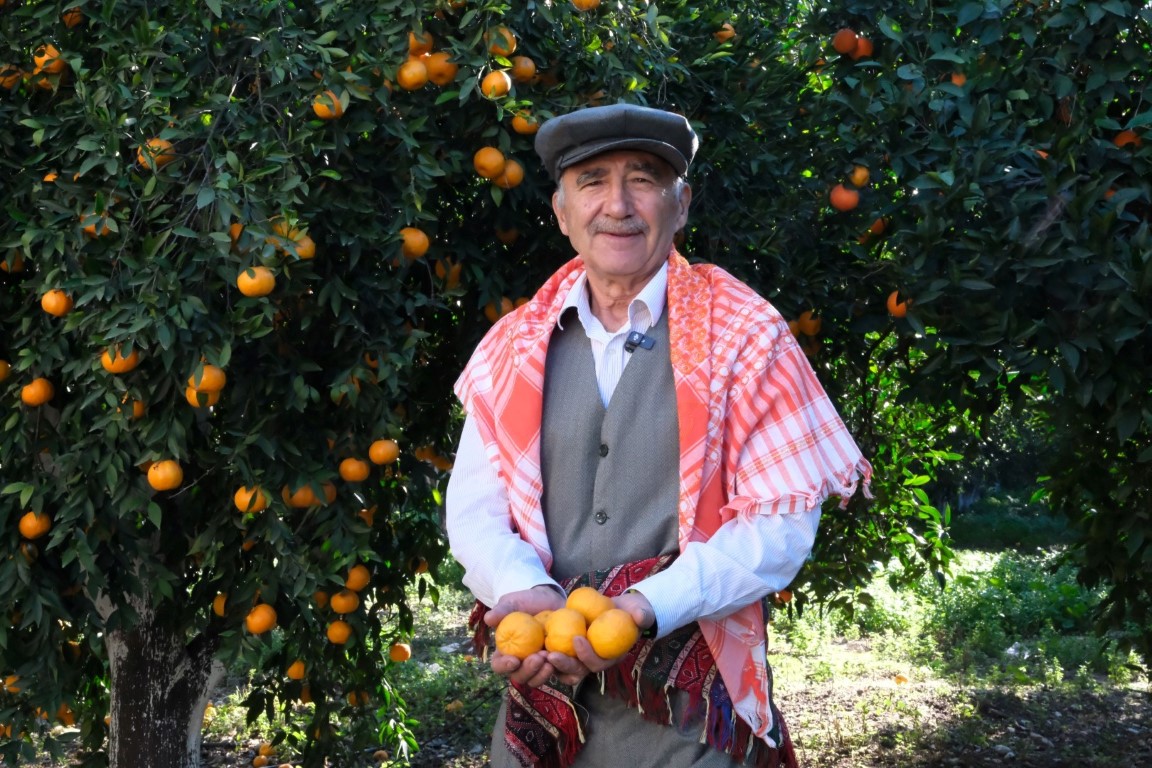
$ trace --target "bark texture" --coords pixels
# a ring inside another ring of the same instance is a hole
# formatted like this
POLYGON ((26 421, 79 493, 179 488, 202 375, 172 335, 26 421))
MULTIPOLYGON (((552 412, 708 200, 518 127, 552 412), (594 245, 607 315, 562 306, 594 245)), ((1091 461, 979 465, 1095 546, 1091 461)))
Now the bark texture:
POLYGON ((189 643, 185 638, 156 622, 153 614, 141 613, 140 622, 130 629, 110 631, 107 640, 111 672, 111 721, 109 741, 109 765, 114 768, 199 768, 201 761, 202 722, 210 692, 223 677, 223 666, 213 658, 216 643, 202 635, 189 643))

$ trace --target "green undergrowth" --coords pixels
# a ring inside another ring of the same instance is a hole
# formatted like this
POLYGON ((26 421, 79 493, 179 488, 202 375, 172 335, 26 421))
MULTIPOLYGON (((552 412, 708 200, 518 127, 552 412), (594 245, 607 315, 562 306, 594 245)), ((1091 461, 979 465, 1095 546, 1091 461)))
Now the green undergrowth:
MULTIPOLYGON (((822 657, 835 642, 865 641, 884 658, 962 680, 1001 684, 1095 684, 1102 680, 1125 684, 1142 671, 1136 657, 1119 649, 1123 634, 1096 635, 1092 625, 1093 612, 1104 594, 1077 584, 1074 567, 1056 549, 1047 551, 958 551, 951 578, 942 586, 929 577, 910 588, 893 590, 881 568, 868 588, 860 592, 853 611, 809 609, 801 613, 790 606, 774 613, 772 625, 776 642, 797 653, 822 657)), ((1133 626, 1125 631, 1131 634, 1141 631, 1133 626)))

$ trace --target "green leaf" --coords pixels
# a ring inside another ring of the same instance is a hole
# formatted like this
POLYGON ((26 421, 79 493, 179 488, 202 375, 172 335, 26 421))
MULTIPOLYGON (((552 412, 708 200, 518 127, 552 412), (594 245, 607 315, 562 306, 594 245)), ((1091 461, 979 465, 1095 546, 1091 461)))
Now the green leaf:
POLYGON ((201 186, 197 194, 196 207, 199 210, 210 206, 215 202, 216 196, 215 190, 209 186, 201 186))

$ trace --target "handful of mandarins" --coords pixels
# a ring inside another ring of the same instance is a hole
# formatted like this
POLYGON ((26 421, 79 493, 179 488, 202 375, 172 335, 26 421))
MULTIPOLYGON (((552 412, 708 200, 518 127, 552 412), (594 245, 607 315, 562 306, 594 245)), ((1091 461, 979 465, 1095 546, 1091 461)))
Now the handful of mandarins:
POLYGON ((628 613, 615 607, 611 599, 590 587, 579 587, 569 595, 564 608, 540 612, 534 616, 524 612, 513 612, 504 617, 496 628, 495 641, 497 651, 522 659, 543 649, 571 656, 576 656, 573 640, 577 635, 585 637, 597 655, 605 659, 617 658, 627 652, 639 638, 639 629, 628 613))

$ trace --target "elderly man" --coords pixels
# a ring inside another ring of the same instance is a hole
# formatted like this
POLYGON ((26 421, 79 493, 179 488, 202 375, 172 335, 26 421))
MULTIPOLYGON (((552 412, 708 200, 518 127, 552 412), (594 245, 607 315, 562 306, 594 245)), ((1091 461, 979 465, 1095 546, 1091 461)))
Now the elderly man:
POLYGON ((494 326, 477 349, 455 388, 467 412, 447 497, 447 526, 451 549, 466 570, 465 583, 477 598, 482 629, 493 627, 512 610, 532 613, 564 606, 566 592, 589 584, 612 598, 645 632, 623 657, 602 660, 582 637, 574 641, 576 657, 543 650, 522 660, 496 652, 490 666, 512 684, 493 733, 493 766, 666 766, 795 765, 791 743, 771 696, 771 674, 766 660, 764 597, 788 585, 810 552, 824 499, 851 496, 871 472, 777 311, 745 285, 713 265, 690 264, 673 248, 673 237, 686 223, 692 192, 685 178, 699 141, 685 118, 657 109, 621 104, 576 111, 544 123, 535 148, 558 186, 552 198, 557 222, 577 253, 526 304, 494 326))

